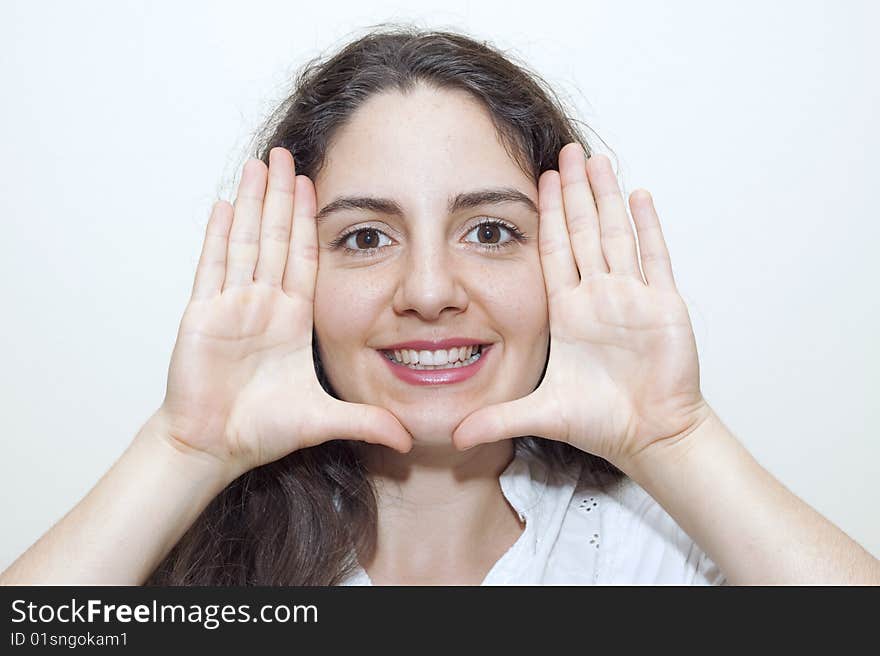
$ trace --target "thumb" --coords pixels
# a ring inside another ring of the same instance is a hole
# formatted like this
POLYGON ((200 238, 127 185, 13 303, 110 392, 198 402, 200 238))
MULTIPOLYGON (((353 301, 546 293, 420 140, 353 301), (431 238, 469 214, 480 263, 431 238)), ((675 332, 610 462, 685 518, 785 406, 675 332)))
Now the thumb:
POLYGON ((377 406, 334 400, 325 414, 322 429, 325 440, 338 439, 349 439, 384 445, 403 453, 409 452, 412 447, 412 437, 391 412, 377 406))
POLYGON ((535 392, 520 399, 491 405, 477 410, 466 416, 454 431, 452 438, 453 443, 460 451, 479 444, 499 441, 516 437, 534 435, 554 439, 558 419, 548 416, 546 406, 539 402, 535 392))

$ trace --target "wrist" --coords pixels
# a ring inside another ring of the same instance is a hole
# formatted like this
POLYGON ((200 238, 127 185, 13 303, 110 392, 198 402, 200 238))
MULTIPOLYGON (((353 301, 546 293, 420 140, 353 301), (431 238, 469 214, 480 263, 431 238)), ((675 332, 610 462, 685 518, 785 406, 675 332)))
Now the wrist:
POLYGON ((637 482, 651 478, 654 472, 669 470, 681 470, 686 465, 690 465, 712 451, 712 444, 726 440, 736 440, 715 412, 708 404, 704 404, 694 415, 694 419, 680 433, 657 441, 628 457, 626 461, 616 466, 637 482))
POLYGON ((135 444, 145 456, 155 460, 186 477, 202 482, 209 491, 218 492, 247 470, 225 461, 214 455, 194 448, 175 438, 165 415, 159 410, 151 416, 135 437, 135 444))

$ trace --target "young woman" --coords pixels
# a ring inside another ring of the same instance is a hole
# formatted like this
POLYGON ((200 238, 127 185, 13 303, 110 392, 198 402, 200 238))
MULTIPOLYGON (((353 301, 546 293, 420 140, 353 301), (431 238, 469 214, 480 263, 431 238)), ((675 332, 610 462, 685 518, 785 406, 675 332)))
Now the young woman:
POLYGON ((192 292, 172 357, 164 402, 92 491, 2 575, 2 583, 224 584, 785 583, 880 583, 880 562, 782 486, 747 453, 701 394, 695 340, 649 193, 639 190, 628 197, 635 233, 608 157, 597 155, 540 79, 488 46, 457 34, 395 29, 367 34, 328 59, 310 63, 264 133, 257 157, 245 164, 234 205, 217 201, 211 213, 192 292))

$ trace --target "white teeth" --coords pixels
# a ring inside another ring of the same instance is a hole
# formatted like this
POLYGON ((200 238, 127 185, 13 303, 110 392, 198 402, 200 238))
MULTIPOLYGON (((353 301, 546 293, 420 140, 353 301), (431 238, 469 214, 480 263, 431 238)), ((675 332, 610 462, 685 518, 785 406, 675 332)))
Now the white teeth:
POLYGON ((469 364, 479 359, 480 354, 475 355, 479 346, 463 346, 446 350, 442 349, 435 351, 404 349, 386 352, 390 358, 399 363, 409 365, 413 368, 421 369, 444 368, 455 368, 469 364))

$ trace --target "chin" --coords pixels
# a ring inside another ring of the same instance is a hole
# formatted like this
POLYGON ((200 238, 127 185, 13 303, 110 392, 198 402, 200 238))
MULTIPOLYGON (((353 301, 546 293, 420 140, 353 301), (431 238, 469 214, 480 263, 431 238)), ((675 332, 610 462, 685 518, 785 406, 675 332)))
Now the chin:
POLYGON ((466 415, 460 412, 452 414, 428 409, 418 412, 395 412, 392 408, 391 410, 413 437, 416 444, 439 446, 440 445, 452 445, 452 433, 466 415))

